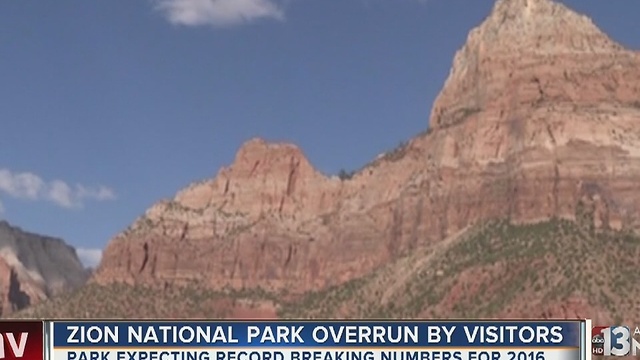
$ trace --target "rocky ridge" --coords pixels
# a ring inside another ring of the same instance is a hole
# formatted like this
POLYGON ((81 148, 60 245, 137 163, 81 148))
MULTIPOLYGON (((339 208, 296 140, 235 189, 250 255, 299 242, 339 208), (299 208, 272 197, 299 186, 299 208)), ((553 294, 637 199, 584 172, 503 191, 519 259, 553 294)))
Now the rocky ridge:
POLYGON ((5 221, 0 221, 0 316, 5 316, 11 313, 41 302, 57 295, 74 290, 85 283, 89 275, 80 262, 74 249, 59 239, 39 235, 27 232, 11 225, 5 221))
POLYGON ((498 0, 487 20, 471 31, 466 43, 455 56, 453 67, 430 117, 431 130, 373 161, 347 180, 326 176, 315 170, 298 147, 290 144, 274 144, 255 138, 242 146, 231 166, 221 169, 213 179, 195 183, 178 193, 173 199, 159 202, 110 242, 91 282, 104 285, 119 282, 149 286, 169 286, 194 283, 213 289, 262 289, 274 292, 302 293, 335 286, 363 276, 422 247, 435 245, 464 229, 497 218, 520 224, 556 219, 577 220, 585 210, 592 214, 591 226, 604 230, 632 230, 638 227, 640 203, 637 180, 640 173, 640 55, 617 44, 598 29, 591 20, 552 0, 498 0))

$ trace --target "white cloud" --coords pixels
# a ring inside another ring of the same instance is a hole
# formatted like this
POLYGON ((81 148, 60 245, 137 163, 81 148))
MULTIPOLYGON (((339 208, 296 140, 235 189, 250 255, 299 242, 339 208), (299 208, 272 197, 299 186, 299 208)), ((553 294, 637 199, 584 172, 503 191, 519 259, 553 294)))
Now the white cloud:
POLYGON ((69 208, 74 207, 73 192, 71 188, 64 182, 57 180, 51 181, 50 187, 48 191, 48 196, 50 200, 59 205, 63 207, 69 208))
POLYGON ((261 19, 284 20, 284 12, 280 5, 274 0, 155 0, 157 9, 161 10, 166 16, 169 21, 173 24, 195 26, 199 25, 226 26, 230 26, 242 24, 261 19))
POLYGON ((75 250, 78 256, 78 257, 84 266, 87 267, 96 268, 99 264, 101 260, 102 254, 102 249, 93 249, 79 248, 75 250))
POLYGON ((104 186, 88 187, 84 185, 78 184, 73 187, 61 180, 55 180, 47 182, 35 174, 26 172, 22 173, 15 173, 7 169, 0 169, 0 192, 12 197, 21 199, 38 200, 47 200, 61 207, 68 208, 81 208, 86 200, 103 201, 116 199, 115 193, 110 189, 104 186))
POLYGON ((38 176, 31 173, 22 173, 14 174, 8 170, 4 169, 0 169, 0 190, 5 192, 12 196, 21 198, 36 199, 39 193, 44 186, 44 182, 38 176))

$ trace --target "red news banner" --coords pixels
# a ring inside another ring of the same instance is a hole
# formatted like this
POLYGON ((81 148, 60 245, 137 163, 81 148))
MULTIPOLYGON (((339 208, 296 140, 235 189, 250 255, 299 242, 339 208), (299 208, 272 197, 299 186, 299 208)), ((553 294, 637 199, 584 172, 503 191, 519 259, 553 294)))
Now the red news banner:
POLYGON ((0 321, 0 335, 3 339, 0 343, 0 359, 15 360, 13 359, 30 360, 43 360, 43 321, 0 321))

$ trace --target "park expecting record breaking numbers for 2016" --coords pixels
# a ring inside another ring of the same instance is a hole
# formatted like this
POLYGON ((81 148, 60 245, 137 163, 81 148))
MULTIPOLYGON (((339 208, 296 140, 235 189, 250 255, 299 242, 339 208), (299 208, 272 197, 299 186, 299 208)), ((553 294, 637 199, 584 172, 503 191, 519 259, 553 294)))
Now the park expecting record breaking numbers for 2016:
POLYGON ((67 360, 464 360, 546 360, 544 351, 465 351, 428 351, 424 350, 408 351, 325 351, 288 351, 287 353, 279 351, 170 351, 109 351, 71 352, 67 353, 67 360))

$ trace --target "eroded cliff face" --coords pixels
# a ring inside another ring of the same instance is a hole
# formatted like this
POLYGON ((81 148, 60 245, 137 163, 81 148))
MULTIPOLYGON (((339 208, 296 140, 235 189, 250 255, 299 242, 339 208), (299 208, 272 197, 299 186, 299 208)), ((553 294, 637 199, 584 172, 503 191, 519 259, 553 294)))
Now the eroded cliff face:
MULTIPOLYGON (((596 208, 598 226, 637 226, 638 198, 633 194, 639 167, 640 141, 640 77, 638 53, 626 50, 603 34, 587 17, 575 13, 559 3, 547 0, 499 0, 488 20, 471 32, 465 45, 456 55, 451 73, 432 110, 431 119, 446 160, 438 165, 464 172, 489 188, 484 191, 473 191, 471 196, 493 191, 501 203, 492 213, 524 221, 553 216, 572 217, 580 200, 596 208)), ((423 147, 429 152, 431 144, 427 141, 423 147)))
POLYGON ((4 316, 40 302, 58 294, 72 290, 84 284, 88 278, 88 274, 80 262, 73 248, 69 246, 59 239, 47 237, 27 232, 12 226, 4 221, 0 221, 0 316, 4 316))
POLYGON ((188 186, 172 199, 156 203, 128 229, 110 242, 92 281, 103 283, 118 281, 161 285, 197 281, 217 289, 259 288, 297 293, 337 284, 359 276, 419 246, 441 240, 470 225, 492 218, 508 218, 517 223, 558 217, 573 218, 583 209, 594 209, 596 227, 638 227, 640 161, 640 56, 613 42, 588 19, 551 0, 498 0, 490 16, 469 34, 468 41, 456 55, 451 73, 434 105, 430 120, 432 131, 415 138, 364 167, 348 181, 318 173, 296 146, 253 139, 242 146, 232 165, 221 170, 215 178, 188 186))

